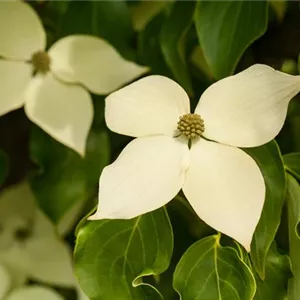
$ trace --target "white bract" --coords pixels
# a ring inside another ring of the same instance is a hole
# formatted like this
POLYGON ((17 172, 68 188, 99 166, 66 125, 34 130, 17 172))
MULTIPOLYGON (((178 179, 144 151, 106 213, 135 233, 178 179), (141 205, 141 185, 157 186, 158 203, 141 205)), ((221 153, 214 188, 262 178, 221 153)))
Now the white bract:
MULTIPOLYGON (((195 111, 204 120, 204 132, 200 131, 201 135, 191 139, 191 147, 188 146, 188 138, 177 130, 177 123, 181 117, 190 113, 189 95, 175 82, 163 76, 148 76, 113 93, 106 98, 105 116, 108 127, 113 131, 137 138, 128 144, 115 162, 104 169, 100 178, 98 211, 89 218, 93 220, 106 218, 127 219, 152 211, 168 203, 182 189, 186 197, 200 218, 212 227, 237 240, 249 251, 252 237, 261 214, 265 196, 265 185, 263 177, 255 161, 238 147, 255 147, 267 143, 278 134, 284 123, 289 102, 300 90, 300 77, 287 75, 264 65, 255 65, 240 73, 221 80, 210 86, 202 95, 195 111)), ((183 124, 187 131, 192 130, 187 124, 183 124)))
POLYGON ((37 207, 33 196, 30 190, 28 183, 25 182, 20 184, 13 186, 3 191, 0 198, 0 280, 0 300, 5 299, 35 299, 34 295, 45 295, 45 298, 36 296, 39 299, 48 299, 63 299, 59 297, 56 297, 54 292, 45 291, 38 288, 29 289, 22 287, 28 279, 32 279, 40 283, 45 284, 77 289, 81 300, 87 299, 83 294, 78 285, 73 274, 72 258, 72 254, 71 250, 61 237, 58 236, 56 229, 48 219, 37 207), (9 286, 7 276, 4 270, 9 274, 9 286), (9 288, 12 292, 8 293, 9 288), (8 282, 4 281, 5 277, 8 282))
POLYGON ((0 116, 25 105, 25 111, 29 119, 58 141, 84 155, 87 136, 93 119, 93 107, 91 97, 88 90, 96 94, 108 94, 146 72, 147 68, 125 60, 119 54, 110 44, 99 38, 86 35, 74 35, 63 38, 58 41, 46 52, 46 34, 39 18, 33 9, 26 3, 13 1, 0 1, 0 116))
POLYGON ((19 288, 14 290, 10 293, 2 300, 54 300, 64 300, 64 298, 57 292, 53 289, 48 288, 42 286, 34 285, 32 286, 27 286, 19 288))

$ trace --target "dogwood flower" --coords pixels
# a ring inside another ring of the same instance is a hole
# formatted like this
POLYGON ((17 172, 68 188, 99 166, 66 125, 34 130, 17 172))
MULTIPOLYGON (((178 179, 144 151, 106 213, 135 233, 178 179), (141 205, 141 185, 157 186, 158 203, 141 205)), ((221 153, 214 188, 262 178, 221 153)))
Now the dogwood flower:
POLYGON ((190 113, 189 95, 175 82, 163 76, 149 76, 135 82, 113 93, 106 98, 105 118, 108 127, 113 131, 136 138, 127 145, 115 162, 104 169, 100 177, 99 192, 99 202, 97 212, 89 218, 92 220, 108 218, 123 219, 131 218, 154 210, 168 203, 182 189, 186 197, 200 218, 212 227, 237 240, 249 251, 252 236, 261 214, 265 196, 265 183, 260 170, 253 158, 237 147, 254 147, 262 145, 273 139, 284 125, 289 101, 300 91, 300 77, 284 74, 264 65, 255 65, 242 72, 219 81, 210 86, 201 97, 194 114, 190 113))
POLYGON ((28 279, 32 279, 42 284, 46 284, 76 289, 81 300, 88 299, 80 289, 73 274, 72 261, 72 252, 68 246, 57 233, 56 229, 48 219, 38 208, 36 204, 27 182, 22 182, 3 191, 0 198, 0 296, 0 300, 25 299, 63 299, 54 295, 55 293, 34 288, 28 288, 23 286, 28 279), (42 295, 45 294, 45 297, 32 297, 29 295, 42 295), (46 297, 48 293, 50 297, 46 297))
POLYGON ((33 9, 26 3, 15 1, 0 1, 0 8, 0 116, 19 108, 24 105, 26 114, 31 121, 36 124, 58 141, 84 155, 87 136, 93 119, 93 107, 91 97, 87 89, 96 94, 107 94, 113 91, 144 73, 148 69, 123 59, 113 47, 105 41, 96 37, 85 35, 76 35, 68 36, 59 40, 46 52, 46 34, 39 18, 33 9))

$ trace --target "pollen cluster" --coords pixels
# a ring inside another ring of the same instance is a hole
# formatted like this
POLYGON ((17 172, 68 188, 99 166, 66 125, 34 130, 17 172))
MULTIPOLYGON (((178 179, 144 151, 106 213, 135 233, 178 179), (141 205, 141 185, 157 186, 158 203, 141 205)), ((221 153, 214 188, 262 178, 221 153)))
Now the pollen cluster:
POLYGON ((38 51, 32 55, 32 61, 31 59, 34 69, 35 72, 46 74, 50 69, 50 64, 51 60, 49 56, 46 52, 42 51, 38 51))
POLYGON ((204 123, 199 114, 187 114, 182 116, 181 115, 180 119, 177 124, 177 129, 188 138, 191 139, 201 136, 204 131, 204 123))

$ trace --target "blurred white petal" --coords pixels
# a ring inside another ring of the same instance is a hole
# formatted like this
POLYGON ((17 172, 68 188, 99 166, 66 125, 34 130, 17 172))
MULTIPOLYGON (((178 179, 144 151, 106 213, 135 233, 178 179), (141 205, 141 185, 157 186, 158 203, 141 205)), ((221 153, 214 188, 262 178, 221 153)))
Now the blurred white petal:
POLYGON ((0 232, 0 262, 2 253, 9 247, 13 246, 15 239, 15 231, 22 229, 26 229, 30 224, 35 214, 35 206, 34 199, 30 190, 30 188, 27 182, 25 182, 20 184, 14 185, 9 188, 5 189, 0 196, 0 226, 2 229, 0 232))
MULTIPOLYGON (((24 102, 23 96, 26 89, 32 77, 31 75, 32 71, 31 65, 22 62, 8 61, 0 59, 0 100, 0 116, 1 116, 11 111, 19 108, 23 106, 24 102)), ((1 9, 1 2, 0 3, 0 11, 1 9)))
POLYGON ((25 94, 25 111, 29 119, 40 127, 56 140, 78 152, 79 154, 84 155, 85 151, 86 142, 93 118, 93 107, 90 94, 82 87, 78 85, 72 85, 63 83, 55 79, 50 73, 46 77, 42 76, 35 77, 31 82, 25 94))
POLYGON ((37 210, 35 220, 35 225, 31 236, 26 245, 26 251, 31 263, 30 267, 28 271, 30 277, 36 280, 52 285, 67 286, 68 287, 74 286, 74 279, 72 267, 72 254, 68 246, 58 237, 54 226, 46 216, 41 212, 37 210))
POLYGON ((108 127, 113 131, 118 133, 136 137, 157 134, 165 134, 170 136, 174 135, 180 116, 190 112, 190 106, 188 96, 181 86, 174 81, 166 77, 160 76, 148 76, 133 83, 113 93, 106 98, 105 119, 108 127))
POLYGON ((191 163, 186 175, 186 180, 183 187, 183 191, 191 205, 202 220, 215 229, 233 238, 242 244, 248 252, 250 249, 250 245, 254 231, 259 220, 263 206, 265 197, 265 184, 260 169, 252 158, 240 149, 200 139, 200 140, 192 145, 191 150, 191 163))
POLYGON ((31 263, 28 257, 26 252, 24 250, 23 244, 18 241, 18 243, 14 243, 12 246, 7 248, 0 251, 0 262, 4 265, 11 275, 11 284, 13 288, 19 287, 25 284, 28 278, 28 270, 31 263))
POLYGON ((3 300, 10 288, 11 284, 11 280, 10 276, 8 272, 4 266, 0 264, 0 300, 3 300))
POLYGON ((36 208, 35 204, 35 200, 30 189, 28 182, 24 181, 24 182, 19 183, 3 190, 0 195, 0 224, 4 223, 12 218, 29 220, 34 216, 36 208))
POLYGON ((54 290, 47 287, 37 286, 26 286, 28 287, 23 287, 16 290, 12 291, 9 295, 5 300, 64 300, 64 299, 59 293, 54 290))
POLYGON ((154 136, 137 138, 128 144, 114 163, 104 169, 100 178, 98 211, 89 219, 128 219, 152 211, 161 207, 173 199, 182 187, 189 161, 189 151, 186 144, 167 136, 154 136))
POLYGON ((27 60, 31 59, 33 53, 45 49, 46 43, 46 35, 41 22, 38 16, 32 8, 27 3, 19 1, 0 1, 0 56, 14 59, 27 60))
POLYGON ((52 238, 45 237, 44 239, 32 240, 27 246, 28 255, 30 259, 31 263, 29 271, 29 277, 38 281, 52 285, 56 285, 61 286, 70 287, 74 286, 74 281, 75 281, 72 269, 72 255, 70 250, 65 243, 57 238, 52 238))
POLYGON ((30 265, 30 262, 26 253, 24 250, 24 244, 16 237, 16 233, 21 230, 25 230, 31 227, 36 211, 35 201, 27 182, 22 182, 22 183, 14 185, 2 191, 0 198, 0 225, 2 229, 0 233, 0 261, 7 269, 11 275, 12 285, 14 287, 24 284, 28 275, 27 271, 30 265))
POLYGON ((266 143, 273 139, 280 131, 284 123, 289 102, 300 90, 300 76, 294 76, 279 72, 266 65, 255 65, 238 74, 225 78, 210 86, 203 94, 197 107, 195 112, 201 115, 204 121, 205 127, 204 137, 223 143, 239 147, 255 147, 266 143))
POLYGON ((53 285, 72 287, 76 286, 72 268, 72 254, 68 246, 62 239, 58 237, 55 227, 45 215, 40 211, 35 203, 35 200, 27 182, 23 182, 8 189, 3 192, 0 199, 0 224, 3 229, 0 233, 0 262, 7 267, 11 274, 14 285, 19 285, 29 278, 53 285), (20 240, 16 235, 17 230, 28 228, 28 236, 20 240))
POLYGON ((61 39, 50 48, 49 53, 52 60, 51 70, 61 79, 68 82, 79 82, 86 86, 91 91, 96 94, 108 94, 136 78, 147 72, 148 68, 140 66, 121 57, 119 53, 109 44, 104 40, 97 37, 85 35, 73 35, 61 39))

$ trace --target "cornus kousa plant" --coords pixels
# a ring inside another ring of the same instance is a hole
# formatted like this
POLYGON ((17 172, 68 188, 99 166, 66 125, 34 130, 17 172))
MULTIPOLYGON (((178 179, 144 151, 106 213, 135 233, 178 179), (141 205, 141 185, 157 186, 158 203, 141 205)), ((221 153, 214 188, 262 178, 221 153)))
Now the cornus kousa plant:
POLYGON ((278 134, 284 123, 289 102, 300 90, 300 78, 276 71, 265 65, 255 65, 238 74, 224 79, 212 85, 203 93, 195 110, 191 113, 188 95, 177 83, 163 76, 148 76, 106 97, 105 117, 107 125, 114 132, 136 137, 123 151, 115 162, 104 169, 100 178, 98 211, 89 219, 129 219, 154 210, 168 203, 182 189, 187 199, 199 217, 210 226, 235 239, 249 251, 252 237, 262 211, 266 190, 263 176, 255 160, 240 148, 260 146, 270 141, 278 134))
POLYGON ((212 1, 201 0, 189 1, 108 1, 54 1, 0 0, 0 300, 285 300, 300 300, 300 74, 299 4, 294 1, 240 1, 234 0, 212 1))
POLYGON ((31 121, 35 123, 58 141, 84 155, 87 136, 93 119, 93 106, 91 97, 88 91, 97 94, 107 94, 120 87, 126 83, 146 72, 147 68, 139 66, 122 58, 116 50, 103 39, 87 35, 76 35, 68 36, 59 40, 46 51, 46 33, 38 16, 32 8, 26 3, 14 1, 1 1, 0 6, 0 74, 1 78, 0 87, 0 115, 3 115, 24 105, 26 114, 31 121))

